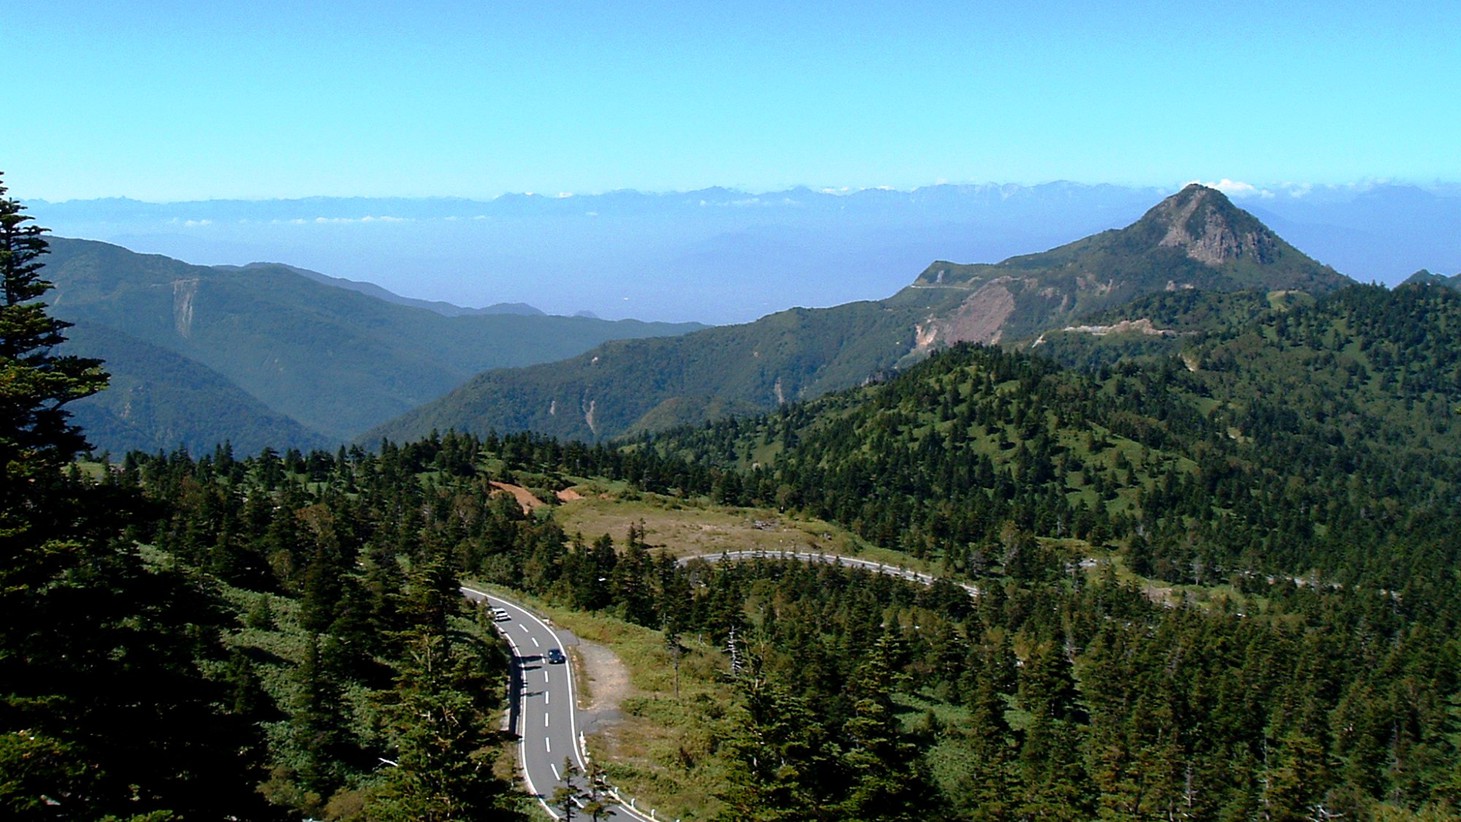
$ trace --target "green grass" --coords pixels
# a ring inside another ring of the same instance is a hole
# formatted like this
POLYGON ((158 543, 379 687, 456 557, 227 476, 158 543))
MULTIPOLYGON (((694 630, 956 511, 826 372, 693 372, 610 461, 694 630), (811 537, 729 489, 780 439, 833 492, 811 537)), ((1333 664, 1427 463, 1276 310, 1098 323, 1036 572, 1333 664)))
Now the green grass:
POLYGON ((1229 609, 1237 613, 1255 615, 1268 612, 1270 605, 1269 597, 1243 592, 1229 582, 1219 582, 1207 584, 1175 584, 1139 575, 1130 570, 1122 556, 1115 552, 1100 552, 1095 554, 1095 562, 1086 568, 1087 578, 1092 583, 1098 584, 1109 571, 1118 583, 1140 589, 1151 601, 1171 605, 1183 604, 1204 609, 1229 609))
MULTIPOLYGON (((727 780, 726 764, 716 753, 733 699, 729 685, 724 681, 725 663, 719 651, 689 636, 680 638, 686 649, 680 664, 680 697, 676 699, 674 668, 662 633, 601 614, 584 613, 558 607, 529 595, 484 585, 483 590, 496 590, 528 605, 580 639, 607 647, 629 671, 629 687, 618 706, 623 718, 586 737, 590 755, 603 765, 611 783, 626 797, 636 797, 640 809, 654 808, 662 819, 710 819, 723 809, 713 795, 727 780)), ((569 645, 568 651, 576 656, 574 669, 580 709, 599 700, 578 651, 569 645)))
POLYGON ((913 731, 921 727, 927 715, 931 715, 941 725, 968 726, 971 715, 967 708, 947 701, 926 690, 913 693, 896 692, 892 698, 898 707, 898 715, 904 731, 913 731))
POLYGON ((843 528, 818 519, 797 516, 766 508, 739 508, 711 504, 703 498, 688 499, 648 494, 620 497, 602 485, 582 485, 574 488, 586 498, 554 506, 553 515, 568 534, 581 534, 587 543, 606 533, 621 543, 631 526, 644 528, 644 539, 653 551, 665 551, 677 557, 736 551, 796 551, 846 555, 930 573, 937 571, 935 565, 896 551, 875 546, 843 528))

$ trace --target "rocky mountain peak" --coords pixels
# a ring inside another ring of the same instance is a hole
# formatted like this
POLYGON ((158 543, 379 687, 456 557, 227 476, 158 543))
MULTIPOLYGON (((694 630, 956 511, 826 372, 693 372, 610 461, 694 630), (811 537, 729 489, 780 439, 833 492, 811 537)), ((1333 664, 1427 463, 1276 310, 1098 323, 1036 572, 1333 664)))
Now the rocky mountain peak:
POLYGON ((1150 234, 1160 236, 1158 246, 1180 248, 1193 260, 1215 268, 1240 259, 1265 264, 1274 260, 1279 252, 1281 241, 1276 235, 1255 218, 1238 208, 1220 191, 1194 183, 1152 208, 1137 224, 1150 234))

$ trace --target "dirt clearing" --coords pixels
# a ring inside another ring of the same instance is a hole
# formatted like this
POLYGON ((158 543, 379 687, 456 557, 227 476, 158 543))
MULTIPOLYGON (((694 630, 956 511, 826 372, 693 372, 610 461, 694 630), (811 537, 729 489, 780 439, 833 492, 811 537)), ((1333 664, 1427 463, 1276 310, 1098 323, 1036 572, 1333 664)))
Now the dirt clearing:
POLYGON ((596 723, 616 720, 623 700, 634 693, 627 666, 608 647, 581 639, 576 651, 582 666, 581 686, 579 693, 580 708, 594 715, 596 723))

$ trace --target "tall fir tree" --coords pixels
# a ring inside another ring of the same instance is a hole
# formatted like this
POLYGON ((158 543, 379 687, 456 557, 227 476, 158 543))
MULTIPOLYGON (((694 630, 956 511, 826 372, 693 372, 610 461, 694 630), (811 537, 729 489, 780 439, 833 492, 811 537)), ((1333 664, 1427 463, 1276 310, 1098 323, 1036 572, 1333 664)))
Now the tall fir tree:
POLYGON ((268 817, 250 788, 250 767, 238 754, 252 748, 245 728, 221 708, 222 688, 199 674, 198 658, 221 654, 216 641, 217 599, 207 587, 178 573, 148 568, 123 533, 149 510, 135 491, 113 483, 96 485, 67 467, 87 445, 81 430, 69 422, 66 404, 104 389, 107 379, 98 361, 57 353, 68 324, 50 316, 40 299, 52 285, 42 278, 45 236, 0 182, 0 517, 0 719, 0 816, 12 819, 164 818, 168 813, 191 818, 268 817))
POLYGON ((62 332, 71 325, 51 316, 41 298, 53 285, 42 278, 43 258, 48 249, 44 229, 34 224, 19 202, 7 196, 8 190, 0 177, 0 288, 4 288, 0 309, 0 533, 7 537, 19 536, 32 529, 38 509, 63 466, 88 446, 80 429, 70 423, 66 404, 104 390, 108 381, 97 360, 57 354, 54 349, 66 340, 62 332))

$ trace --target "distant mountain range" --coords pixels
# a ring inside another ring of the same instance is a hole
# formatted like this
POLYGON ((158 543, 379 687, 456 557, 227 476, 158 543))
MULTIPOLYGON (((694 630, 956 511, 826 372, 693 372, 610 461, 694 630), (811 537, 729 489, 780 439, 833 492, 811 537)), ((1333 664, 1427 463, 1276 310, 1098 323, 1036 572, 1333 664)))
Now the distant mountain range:
POLYGON ((613 342, 561 363, 487 372, 443 397, 372 431, 369 436, 405 441, 421 437, 432 429, 474 432, 532 430, 572 439, 593 440, 698 421, 746 410, 763 410, 859 384, 919 358, 936 347, 967 341, 993 343, 1031 338, 1148 294, 1172 292, 1300 291, 1319 295, 1354 282, 1304 255, 1216 190, 1194 184, 1158 204, 1127 228, 1103 232, 1043 253, 1014 257, 992 266, 934 262, 913 283, 887 299, 814 310, 800 309, 776 313, 749 324, 713 328, 676 338, 613 342))
MULTIPOLYGON (((509 195, 493 199, 322 198, 156 204, 120 199, 26 204, 39 223, 63 235, 88 237, 200 263, 239 264, 254 260, 278 260, 357 281, 367 281, 416 299, 475 305, 522 302, 560 315, 590 309, 600 316, 742 322, 793 306, 823 307, 882 297, 907 284, 907 275, 935 259, 988 263, 1131 223, 1170 190, 1052 182, 1044 185, 938 185, 910 191, 872 190, 831 192, 803 188, 756 194, 721 188, 661 194, 625 191, 586 196, 509 195)), ((1237 202, 1308 254, 1358 280, 1394 284, 1415 270, 1461 271, 1461 190, 1454 186, 1417 187, 1387 184, 1324 187, 1288 186, 1265 190, 1225 183, 1237 202)))
POLYGON ((57 317, 76 324, 69 334, 74 352, 105 359, 114 379, 112 389, 73 407, 98 449, 209 449, 226 438, 245 452, 264 447, 310 447, 347 441, 368 429, 439 396, 482 370, 563 359, 610 339, 684 333, 704 326, 552 316, 518 311, 449 315, 377 296, 289 266, 204 267, 98 242, 52 237, 44 275, 56 285, 46 298, 57 317))
MULTIPOLYGON (((1101 231, 1042 253, 1014 256, 994 265, 936 261, 888 298, 774 312, 754 322, 720 327, 552 316, 526 304, 498 303, 479 309, 401 297, 384 288, 278 263, 199 266, 98 242, 53 237, 46 275, 57 285, 48 298, 58 316, 73 323, 71 348, 107 360, 114 388, 74 407, 100 450, 208 449, 226 439, 245 452, 264 447, 329 447, 344 441, 410 440, 447 428, 473 432, 526 430, 591 441, 767 409, 882 378, 940 347, 960 342, 1047 344, 1053 356, 1085 357, 1085 332, 1138 331, 1125 346, 1154 346, 1175 332, 1161 325, 1185 311, 1182 294, 1249 294, 1258 296, 1208 301, 1203 312, 1228 311, 1245 316, 1281 300, 1331 292, 1355 281, 1308 257, 1218 190, 1194 184, 1157 204, 1124 228, 1101 231)), ((851 195, 897 209, 908 204, 895 193, 851 195)), ((1461 279, 1421 271, 1408 280, 1461 287, 1461 279)))

